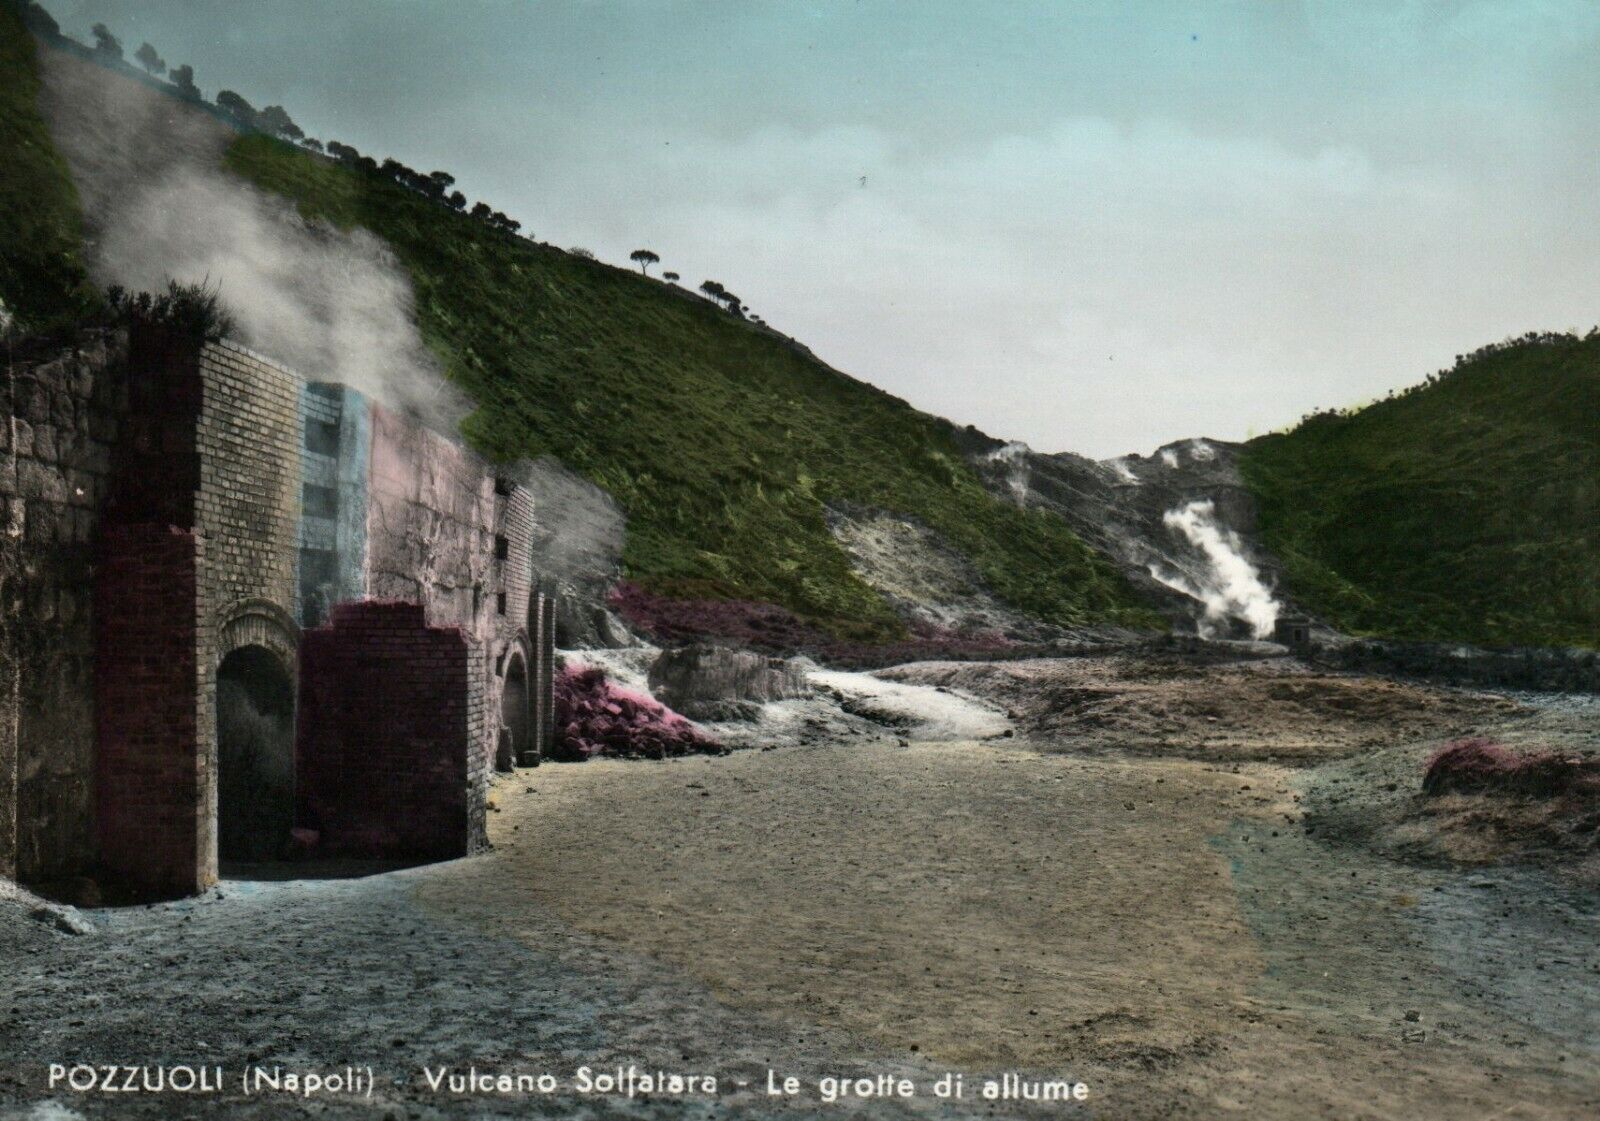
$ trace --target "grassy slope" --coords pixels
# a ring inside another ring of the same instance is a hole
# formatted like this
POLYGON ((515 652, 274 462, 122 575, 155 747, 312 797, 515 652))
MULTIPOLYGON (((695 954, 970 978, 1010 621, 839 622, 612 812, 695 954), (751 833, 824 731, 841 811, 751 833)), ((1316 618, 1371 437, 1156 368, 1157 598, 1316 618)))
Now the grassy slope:
POLYGON ((95 306, 99 299, 88 282, 81 255, 82 239, 81 214, 77 195, 66 166, 57 153, 35 104, 39 87, 35 43, 12 5, 0 2, 0 297, 0 301, 30 328, 47 329, 73 322, 95 306))
POLYGON ((1263 540, 1285 562, 1290 590, 1338 625, 1359 633, 1486 643, 1600 646, 1600 335, 1491 347, 1463 362, 1433 385, 1345 416, 1316 418, 1289 432, 1255 440, 1246 447, 1242 469, 1260 501, 1263 540))
POLYGON ((1054 516, 1017 510, 987 493, 951 443, 949 426, 872 387, 839 375, 776 338, 700 301, 667 291, 661 282, 506 236, 393 185, 262 136, 238 140, 227 158, 236 173, 296 201, 306 215, 368 228, 384 238, 410 270, 422 333, 481 407, 465 426, 473 443, 498 459, 551 452, 613 493, 631 516, 625 563, 630 576, 655 591, 682 596, 727 596, 778 603, 846 638, 889 638, 902 631, 882 598, 856 578, 823 522, 824 502, 853 501, 923 518, 969 556, 1001 599, 1038 617, 1061 623, 1154 621, 1119 575, 1054 516))

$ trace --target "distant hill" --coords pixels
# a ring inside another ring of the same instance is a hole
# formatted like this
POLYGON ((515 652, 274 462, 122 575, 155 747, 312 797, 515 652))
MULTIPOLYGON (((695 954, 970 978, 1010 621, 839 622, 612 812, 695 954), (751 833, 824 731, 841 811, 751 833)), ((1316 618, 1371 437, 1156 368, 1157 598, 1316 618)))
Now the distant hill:
MULTIPOLYGON (((1096 465, 1070 456, 1011 458, 1005 447, 827 367, 802 346, 685 289, 527 239, 429 196, 368 157, 329 158, 254 132, 223 139, 227 169, 316 219, 377 234, 397 256, 414 289, 416 322, 427 345, 475 405, 462 430, 479 449, 499 459, 552 455, 610 492, 629 516, 623 567, 641 597, 743 602, 753 610, 726 614, 732 634, 749 621, 856 642, 891 643, 906 638, 906 624, 862 556, 895 567, 908 540, 935 572, 977 582, 1003 607, 1058 626, 1157 625, 1173 594, 1147 572, 1151 558, 1170 554, 1163 509, 1127 507, 1131 457, 1096 465), (1055 504, 1017 501, 1016 470, 1026 467, 1055 504), (902 523, 890 542, 874 510, 902 523), (759 605, 775 605, 799 620, 762 614, 759 605)), ((1140 501, 1215 499, 1219 519, 1252 506, 1250 542, 1262 567, 1297 602, 1351 633, 1499 644, 1600 645, 1600 336, 1533 336, 1476 352, 1424 386, 1350 414, 1326 414, 1239 447, 1171 445, 1174 467, 1138 459, 1140 501)), ((0 6, 0 301, 36 328, 67 324, 93 314, 99 298, 86 279, 79 197, 37 109, 37 49, 8 2, 0 6)), ((174 118, 201 113, 213 131, 229 114, 193 98, 172 98, 174 118)), ((103 80, 170 90, 122 65, 109 67, 103 80)))
POLYGON ((1600 647, 1600 333, 1530 336, 1482 349, 1416 389, 1354 412, 1314 416, 1287 433, 1262 437, 1243 446, 1239 466, 1259 505, 1260 541, 1277 556, 1293 595, 1342 629, 1357 633, 1498 645, 1527 644, 1600 647))
POLYGON ((45 329, 75 321, 99 303, 82 261, 82 226, 77 195, 66 166, 53 147, 48 130, 36 107, 39 85, 34 38, 25 30, 20 14, 8 3, 0 3, 0 297, 11 316, 45 329))
MULTIPOLYGON (((551 454, 612 493, 628 515, 625 574, 649 593, 684 598, 735 599, 776 605, 835 638, 874 642, 904 638, 905 623, 882 595, 860 578, 827 526, 829 506, 881 509, 925 524, 963 555, 997 599, 1027 616, 1057 625, 1154 625, 1160 620, 1118 571, 1052 514, 1023 510, 990 494, 959 451, 953 426, 821 363, 794 342, 673 285, 515 236, 396 182, 369 161, 330 159, 264 135, 245 133, 225 153, 230 171, 297 204, 304 216, 374 232, 395 252, 413 283, 417 322, 425 341, 477 408, 462 427, 471 443, 498 460, 551 454)), ((7 150, 7 199, 39 192, 58 206, 48 243, 17 222, 1 230, 0 257, 8 266, 74 259, 71 189, 30 104, 36 81, 32 46, 9 7, 0 7, 0 81, 8 120, 22 122, 29 160, 16 165, 7 150)), ((64 274, 55 287, 62 307, 74 277, 64 274)), ((20 288, 5 283, 0 273, 0 299, 12 302, 20 288)), ((108 82, 136 80, 108 69, 108 82)))

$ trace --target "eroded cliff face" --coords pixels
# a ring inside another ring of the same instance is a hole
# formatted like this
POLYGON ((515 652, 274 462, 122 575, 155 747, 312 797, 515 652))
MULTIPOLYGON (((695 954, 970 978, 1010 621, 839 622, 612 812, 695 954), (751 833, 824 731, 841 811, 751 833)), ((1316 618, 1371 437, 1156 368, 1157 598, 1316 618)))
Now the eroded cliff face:
POLYGON ((1285 603, 1278 589, 1280 565, 1256 543, 1256 506, 1238 471, 1238 444, 1197 438, 1168 444, 1149 456, 1130 455, 1097 462, 1071 453, 1043 455, 1020 444, 976 440, 967 452, 992 491, 1022 505, 1048 510, 1062 517, 1085 540, 1118 562, 1135 585, 1155 599, 1180 627, 1211 637, 1268 638, 1285 603))

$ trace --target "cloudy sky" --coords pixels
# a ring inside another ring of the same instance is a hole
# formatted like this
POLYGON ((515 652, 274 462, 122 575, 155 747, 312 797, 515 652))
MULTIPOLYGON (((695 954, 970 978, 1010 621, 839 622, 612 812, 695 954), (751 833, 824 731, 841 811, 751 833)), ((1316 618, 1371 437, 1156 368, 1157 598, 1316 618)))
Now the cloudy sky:
POLYGON ((1312 407, 1357 403, 1418 379, 1476 345, 1530 329, 1588 329, 1600 317, 1600 5, 1584 0, 1327 0, 1193 3, 946 0, 44 0, 70 35, 104 20, 132 49, 148 38, 170 63, 190 62, 206 95, 231 87, 258 105, 281 102, 310 134, 456 175, 463 190, 517 217, 536 237, 619 262, 646 246, 691 284, 714 277, 832 364, 951 418, 1044 449, 1109 456, 1196 434, 1234 440, 1287 424, 1312 407))

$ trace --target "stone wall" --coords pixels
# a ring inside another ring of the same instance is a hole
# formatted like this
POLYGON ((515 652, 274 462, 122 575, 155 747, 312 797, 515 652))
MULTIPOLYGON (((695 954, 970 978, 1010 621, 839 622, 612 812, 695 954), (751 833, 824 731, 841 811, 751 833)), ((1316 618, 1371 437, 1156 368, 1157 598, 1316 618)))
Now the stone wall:
POLYGON ((221 617, 245 602, 267 601, 291 616, 298 596, 296 573, 301 495, 301 461, 300 378, 233 343, 207 345, 200 358, 203 393, 196 440, 202 466, 196 505, 196 526, 208 542, 207 576, 211 603, 221 617))
POLYGON ((297 763, 299 775, 298 821, 319 833, 320 852, 368 857, 448 858, 479 850, 486 845, 485 806, 490 759, 483 736, 488 710, 482 655, 477 643, 460 627, 429 627, 420 604, 369 602, 336 606, 330 624, 303 632, 297 763))
POLYGON ((216 837, 219 761, 216 731, 216 674, 225 656, 243 646, 259 646, 278 658, 290 683, 296 681, 298 576, 302 487, 302 379, 267 359, 231 342, 207 344, 200 356, 202 394, 196 434, 201 476, 196 496, 196 527, 205 543, 203 604, 208 615, 199 637, 202 777, 201 811, 209 826, 209 849, 201 855, 203 874, 213 874, 217 866, 216 837))
POLYGON ((95 592, 97 657, 102 670, 94 693, 98 722, 98 843, 101 867, 143 892, 163 896, 186 895, 202 890, 216 879, 214 798, 208 801, 205 791, 214 788, 214 760, 204 747, 208 737, 204 665, 203 544, 193 531, 148 524, 106 528, 95 592))
MULTIPOLYGON (((0 450, 0 873, 41 884, 91 873, 96 862, 135 888, 162 895, 196 891, 216 879, 219 758, 216 724, 217 671, 228 654, 250 646, 274 658, 291 690, 299 679, 300 621, 321 622, 331 603, 370 597, 410 601, 416 609, 370 645, 403 695, 432 698, 415 716, 423 732, 408 739, 404 721, 377 725, 394 758, 377 762, 401 836, 366 848, 417 855, 468 850, 482 842, 486 772, 501 725, 506 667, 522 672, 509 702, 520 727, 547 723, 548 602, 533 595, 531 497, 465 448, 340 386, 312 383, 231 342, 202 347, 146 328, 134 337, 89 332, 72 351, 13 356, 7 364, 0 450), (428 788, 444 772, 448 813, 428 788)), ((346 683, 358 675, 336 652, 361 647, 359 614, 346 618, 345 644, 319 648, 346 683)), ((305 789, 319 797, 343 798, 322 769, 305 789)), ((314 712, 343 712, 324 692, 314 712)), ((349 697, 358 709, 371 703, 364 686, 349 697)))
POLYGON ((97 516, 106 501, 112 449, 127 402, 125 339, 106 333, 91 333, 67 352, 11 357, 5 366, 5 411, 0 416, 0 874, 41 882, 80 873, 93 858, 94 674, 91 577, 97 516))
POLYGON ((534 596, 530 608, 530 635, 533 652, 532 693, 534 732, 535 737, 533 762, 553 756, 555 720, 554 707, 554 677, 556 669, 556 640, 558 625, 557 605, 553 596, 541 593, 534 596))
MULTIPOLYGON (((368 594, 375 599, 422 604, 430 625, 459 627, 475 641, 491 691, 490 700, 498 703, 508 656, 514 647, 522 650, 525 665, 533 666, 527 625, 530 600, 533 508, 529 494, 479 456, 398 412, 373 404, 370 408, 371 444, 367 532, 368 594)), ((500 724, 498 717, 485 723, 483 750, 494 760, 500 724)))

